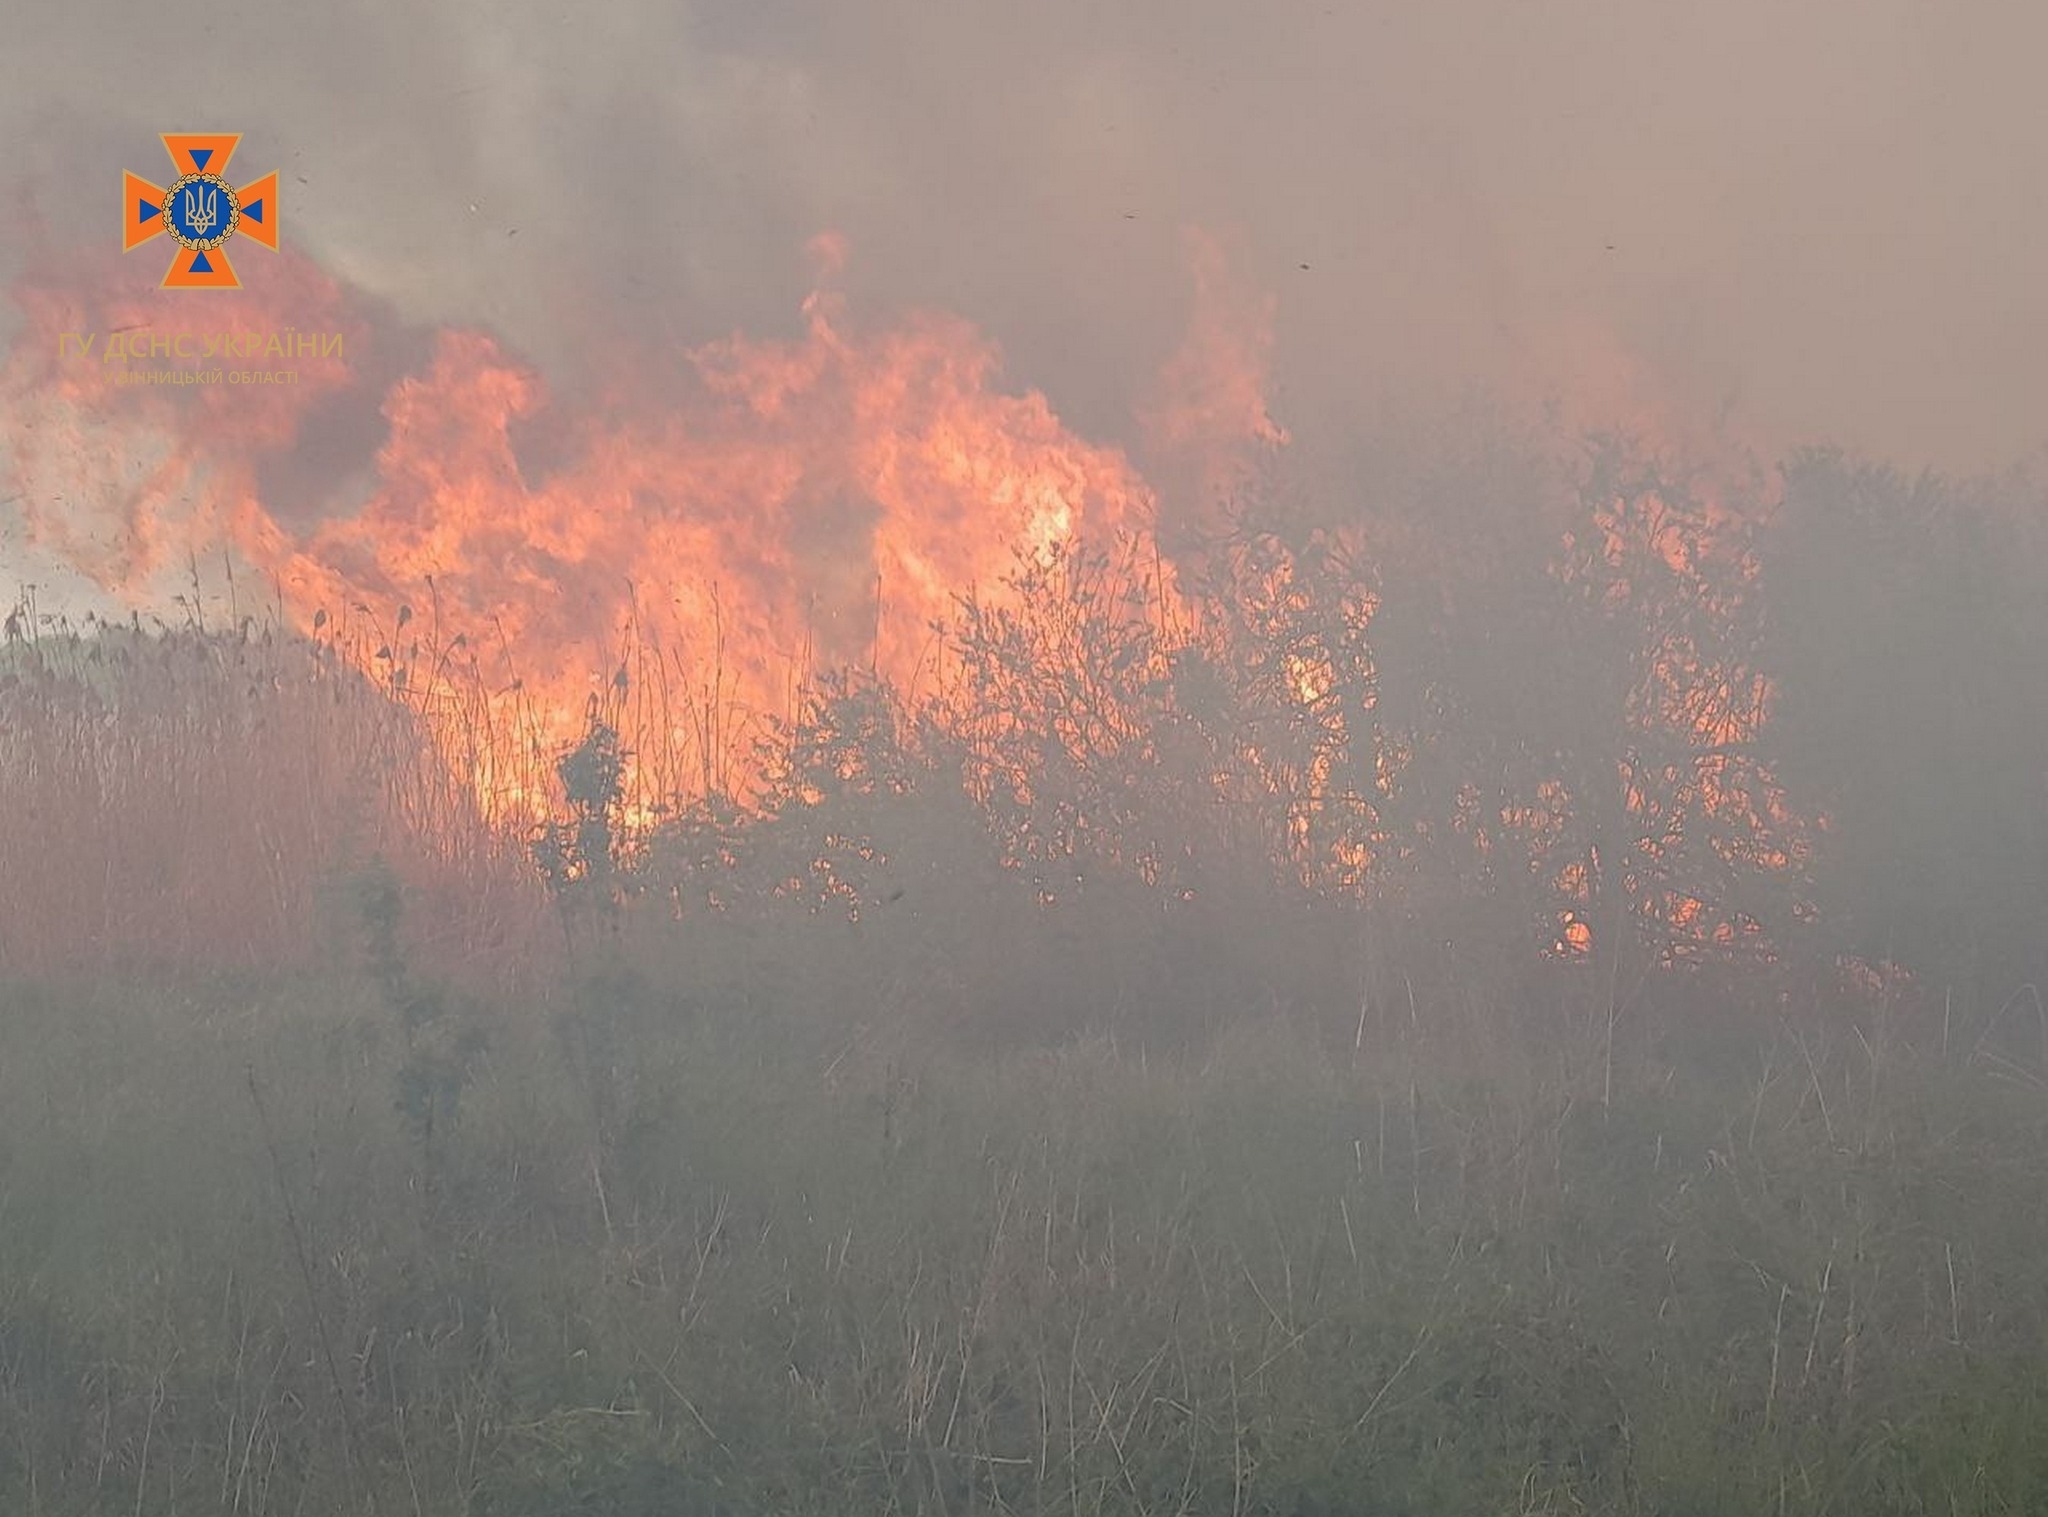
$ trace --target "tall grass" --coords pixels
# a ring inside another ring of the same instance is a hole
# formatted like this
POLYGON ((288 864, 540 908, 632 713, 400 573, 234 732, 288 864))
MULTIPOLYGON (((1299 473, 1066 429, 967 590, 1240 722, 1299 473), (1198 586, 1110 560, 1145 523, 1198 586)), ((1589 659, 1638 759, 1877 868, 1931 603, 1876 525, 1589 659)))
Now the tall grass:
MULTIPOLYGON (((597 704, 580 747, 540 756, 476 684, 444 715, 411 647, 378 679, 357 626, 307 642, 240 628, 67 628, 9 617, 0 656, 0 1511, 56 1513, 875 1514, 1993 1513, 2048 1510, 2047 1041, 2033 982, 1962 994, 1906 966, 1836 962, 1827 895, 1813 902, 1763 736, 1642 708, 1713 604, 1660 552, 1622 596, 1590 549, 1572 577, 1505 568, 1443 594, 1351 578, 1352 537, 1253 540, 1229 566, 1236 622, 1168 625, 1127 563, 1045 565, 1016 606, 963 605, 945 683, 922 703, 858 678, 822 679, 745 755, 716 703, 669 707, 645 660, 597 704), (488 784, 553 785, 566 819, 533 839, 491 825, 488 784), (1509 595, 1531 647, 1498 651, 1469 612, 1474 588, 1509 595), (653 806, 627 761, 667 734, 656 772, 698 769, 696 791, 653 806), (1569 952, 1560 903, 1593 922, 1592 952, 1569 952)), ((1753 625, 1712 661, 1731 700, 1767 646, 1753 625)), ((2011 977, 2035 949, 2001 927, 1997 951, 1932 955, 2011 977)), ((1865 816, 1914 798, 1880 785, 1865 816)))
POLYGON ((678 1007, 674 993, 610 977, 538 1002, 451 1005, 484 1039, 451 1122, 427 1139, 395 1099, 416 1052, 371 980, 347 975, 202 994, 107 978, 82 991, 9 991, 0 1112, 0 1496, 9 1511, 498 1513, 849 1512, 2000 1512, 2038 1509, 2048 1478, 2036 1431, 2048 1392, 2044 1092, 1947 1053, 1788 1022, 1758 1040, 1642 1023, 1606 1079, 1596 1038, 1459 1027, 1439 1004, 1371 1010, 1352 1029, 1260 1016, 1196 1055, 1162 1058, 1087 1039, 1037 1051, 968 1054, 846 1008, 762 1015, 678 1007))
POLYGON ((226 634, 198 628, 38 627, 14 621, 0 653, 0 902, 0 969, 36 974, 85 969, 276 967, 310 963, 320 954, 323 895, 381 856, 432 898, 419 921, 445 952, 479 963, 530 937, 541 902, 516 839, 486 828, 458 775, 436 759, 413 718, 327 650, 247 624, 226 634))

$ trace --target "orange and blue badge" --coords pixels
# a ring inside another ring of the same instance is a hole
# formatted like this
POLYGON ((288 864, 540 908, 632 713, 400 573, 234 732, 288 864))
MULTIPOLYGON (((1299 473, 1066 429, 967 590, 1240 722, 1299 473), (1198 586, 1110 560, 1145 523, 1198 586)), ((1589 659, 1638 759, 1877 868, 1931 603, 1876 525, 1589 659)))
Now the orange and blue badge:
POLYGON ((124 173, 124 250, 130 250, 163 233, 180 245, 162 282, 164 288, 239 289, 240 282, 226 256, 226 244, 238 234, 274 251, 278 246, 278 176, 275 171, 236 190, 224 176, 241 134, 161 134, 178 176, 164 189, 134 174, 124 173))

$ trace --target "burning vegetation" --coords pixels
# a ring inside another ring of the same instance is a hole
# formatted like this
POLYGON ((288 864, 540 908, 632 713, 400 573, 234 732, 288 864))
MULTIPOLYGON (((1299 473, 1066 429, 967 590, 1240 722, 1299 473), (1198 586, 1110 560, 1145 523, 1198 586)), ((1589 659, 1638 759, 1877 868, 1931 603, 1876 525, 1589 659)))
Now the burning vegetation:
MULTIPOLYGON (((275 487, 340 406, 362 407, 377 316, 301 259, 263 299, 316 337, 291 382, 258 389, 127 384, 113 362, 69 353, 67 333, 131 333, 135 353, 197 351, 200 317, 121 268, 33 280, 19 294, 31 324, 4 376, 16 487, 37 536, 131 605, 164 608, 167 579, 187 571, 186 636, 202 634, 200 566, 220 564, 251 601, 227 642, 303 640, 305 667, 350 672, 434 752, 467 799, 394 806, 425 827, 412 851, 446 855, 448 829, 527 838, 544 876, 674 916, 719 909, 762 889, 857 919, 881 905, 860 881, 899 869, 908 840, 841 826, 836 809, 933 807, 1032 909, 1067 909, 1090 880, 1150 894, 1167 916, 1281 908, 1411 925, 1440 908, 1494 912, 1487 934, 1536 957, 1775 961, 1814 917, 1811 858, 1826 807, 1790 792, 1777 771, 1761 543, 1782 500, 1732 469, 1693 475, 1640 440, 1599 440, 1560 466, 1525 448, 1511 474, 1434 486, 1494 493, 1436 513, 1427 500, 1303 506, 1275 489, 1288 439, 1263 402, 1270 305, 1234 292, 1215 244, 1194 239, 1195 324, 1163 372, 1144 421, 1155 487, 1126 453, 1076 438, 1042 395, 1004 390, 996 352, 964 322, 929 314, 864 322, 831 290, 846 249, 827 237, 798 338, 714 342, 658 375, 642 361, 588 402, 566 401, 484 334, 443 331, 374 398, 382 429, 324 493, 275 487), (774 881, 746 881, 737 858, 770 840, 797 855, 774 881), (707 827, 733 841, 699 857, 707 827)), ((955 888, 928 874, 908 910, 955 888)), ((17 614, 13 643, 40 631, 17 614)))
POLYGON ((299 367, 254 389, 134 380, 78 334, 162 359, 240 345, 122 270, 83 264, 22 286, 27 326, 0 379, 11 488, 39 540, 124 606, 121 617, 67 621, 25 593, 0 630, 0 988, 21 1055, 1 1062, 0 1499, 169 1511, 1252 1511, 1735 1510, 2025 1509, 2038 1376, 2041 1147, 2041 902, 2048 899, 2048 606, 2027 486, 1942 484, 1811 452, 1768 476, 1643 430, 1559 442, 1502 425, 1462 432, 1396 489, 1308 490, 1266 400, 1270 312, 1196 239, 1194 320, 1147 402, 1132 452, 1081 438, 960 319, 862 312, 834 291, 844 249, 827 239, 794 336, 719 341, 565 396, 486 333, 407 330, 289 251, 235 321, 296 317, 299 367))

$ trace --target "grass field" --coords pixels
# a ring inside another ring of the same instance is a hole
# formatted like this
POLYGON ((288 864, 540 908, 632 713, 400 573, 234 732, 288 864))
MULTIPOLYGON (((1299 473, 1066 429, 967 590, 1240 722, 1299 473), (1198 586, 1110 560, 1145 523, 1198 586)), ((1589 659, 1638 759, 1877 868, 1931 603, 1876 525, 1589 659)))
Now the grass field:
POLYGON ((1874 1020, 1704 1031, 1697 1019, 1543 1031, 1433 1006, 1374 1008, 1344 1029, 1270 1012, 1174 1055, 1088 1038, 1004 1051, 810 1006, 726 1005, 587 959, 554 990, 492 1001, 450 992, 410 1015, 379 976, 341 963, 314 975, 9 983, 0 1074, 0 1508, 13 1513, 768 1513, 1993 1513, 2048 1509, 2048 1092, 1962 1035, 1915 1048, 1874 1020))
POLYGON ((835 675, 758 748, 725 756, 759 792, 628 793, 638 675, 613 676, 577 749, 554 751, 492 683, 400 682, 377 640, 259 626, 0 629, 0 1515, 566 1517, 1187 1513, 1195 1517, 2048 1513, 2048 788, 2048 600, 2020 518, 1825 459, 1794 475, 1754 586, 1745 552, 1703 580, 1590 493, 1583 550, 1561 565, 1473 536, 1364 581, 1343 545, 1234 563, 1199 645, 1113 611, 1099 580, 1032 581, 1017 614, 964 611, 942 700, 835 675), (498 760, 549 804, 548 825, 491 798, 498 760))

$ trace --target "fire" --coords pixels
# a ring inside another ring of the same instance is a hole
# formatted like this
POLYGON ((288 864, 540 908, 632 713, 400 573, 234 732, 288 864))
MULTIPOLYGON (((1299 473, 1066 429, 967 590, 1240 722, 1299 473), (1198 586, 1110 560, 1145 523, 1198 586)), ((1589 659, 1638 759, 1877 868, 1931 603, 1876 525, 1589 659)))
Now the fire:
POLYGON ((361 343, 365 325, 334 282, 303 258, 287 255, 260 285, 235 293, 232 308, 157 288, 117 255, 82 255, 61 276, 25 277, 13 293, 26 318, 0 375, 0 408, 13 487, 36 537, 106 586, 140 601, 163 600, 160 576, 179 570, 193 549, 224 542, 255 525, 244 514, 257 498, 254 468, 259 459, 290 445, 307 410, 352 381, 341 358, 297 360, 295 386, 124 386, 121 370, 104 361, 105 344, 183 339, 194 354, 223 331, 277 333, 333 331, 345 347, 361 343), (92 333, 99 351, 66 355, 64 337, 92 333))
MULTIPOLYGON (((558 761, 601 724, 623 743, 629 813, 645 821, 676 797, 749 798, 760 724, 790 718, 829 674, 859 669, 912 698, 949 690, 942 625, 969 599, 980 616, 1039 613, 1088 550, 1109 549, 1143 592, 1116 602, 1160 634, 1101 649, 1083 616, 1018 634, 1038 669, 1029 706, 964 712, 1015 797, 1029 798, 1051 743, 1143 764, 1157 722, 1178 723, 1215 796, 1258 807, 1281 858, 1308 887, 1363 896, 1372 872, 1418 846, 1462 836, 1493 870, 1545 879, 1558 953, 1590 954, 1612 916, 1613 887, 1671 935, 1727 944, 1750 928, 1683 885, 1672 862, 1703 834, 1723 864, 1784 871, 1806 845, 1769 772, 1743 757, 1768 715, 1769 684, 1726 636, 1752 580, 1741 520, 1709 485, 1678 506, 1638 481, 1615 481, 1547 567, 1588 628, 1624 628, 1605 766, 1463 787, 1451 815, 1425 815, 1403 800, 1428 734, 1386 726, 1377 700, 1380 591, 1365 529, 1354 523, 1233 541, 1224 530, 1288 436, 1267 410, 1273 304, 1234 285, 1219 243, 1195 235, 1192 325, 1139 417, 1150 482, 1123 452, 1071 432, 1042 393, 1005 387, 997 348, 964 319, 927 311, 863 320, 836 289, 846 247, 824 237, 799 335, 778 341, 735 335, 668 358, 623 352, 597 400, 567 398, 487 332, 441 330, 411 371, 383 378, 370 347, 387 335, 362 300, 289 253, 232 305, 234 329, 317 334, 286 384, 133 384, 104 356, 66 351, 67 333, 144 334, 148 353, 202 348, 223 307, 149 287, 140 268, 96 258, 20 289, 27 325, 0 375, 0 428, 31 532, 132 605, 161 605, 200 556, 238 563, 299 633, 323 642, 420 717, 491 818, 525 826, 559 809, 558 761), (384 431, 360 472, 307 503, 269 488, 275 469, 319 441, 333 403, 375 397, 384 431), (1572 828, 1571 818, 1616 799, 1626 839, 1572 828), (1090 684, 1085 719, 1065 692, 1090 684), (1201 733, 1213 695, 1221 726, 1201 733)), ((1171 845, 1155 837, 1126 858, 1150 879, 1171 845)))
MULTIPOLYGON (((263 456, 292 446, 320 397, 354 382, 344 359, 302 365, 298 384, 248 392, 201 384, 172 389, 117 386, 110 365, 54 359, 63 332, 120 328, 172 335, 219 316, 139 287, 131 272, 95 269, 84 288, 116 292, 93 300, 68 283, 28 290, 29 328, 5 374, 5 404, 32 531, 119 594, 144 602, 193 547, 230 547, 275 588, 297 630, 336 639, 374 678, 445 719, 454 756, 477 772, 493 805, 530 806, 545 788, 544 759, 578 737, 592 705, 636 691, 667 728, 634 734, 643 788, 734 787, 750 720, 789 713, 796 692, 821 668, 857 664, 908 690, 935 675, 934 625, 969 591, 992 597, 1016 563, 1152 530, 1157 499, 1122 453, 1073 436, 1040 393, 1006 393, 995 348, 961 319, 919 312, 878 330, 856 323, 827 282, 805 302, 805 334, 787 343, 734 338, 704 346, 602 410, 576 408, 487 334, 443 331, 425 370, 400 379, 382 400, 388 428, 367 500, 307 524, 268 509, 257 486, 263 456), (563 461, 543 472, 521 458, 520 428, 544 420, 570 439, 563 461), (490 693, 480 708, 458 675, 490 693)), ((365 334, 334 283, 300 260, 260 304, 234 307, 239 328, 291 313, 299 330, 341 331, 344 351, 359 350, 365 334)), ((820 246, 828 282, 843 248, 820 246)))
POLYGON ((1213 235, 1191 229, 1184 240, 1194 279, 1194 303, 1186 339, 1167 361, 1140 416, 1149 454, 1171 478, 1183 509, 1172 525, 1172 550, 1213 541, 1223 527, 1225 510, 1256 485, 1262 462, 1291 439, 1268 410, 1275 301, 1249 292, 1233 277, 1224 247, 1213 235))

